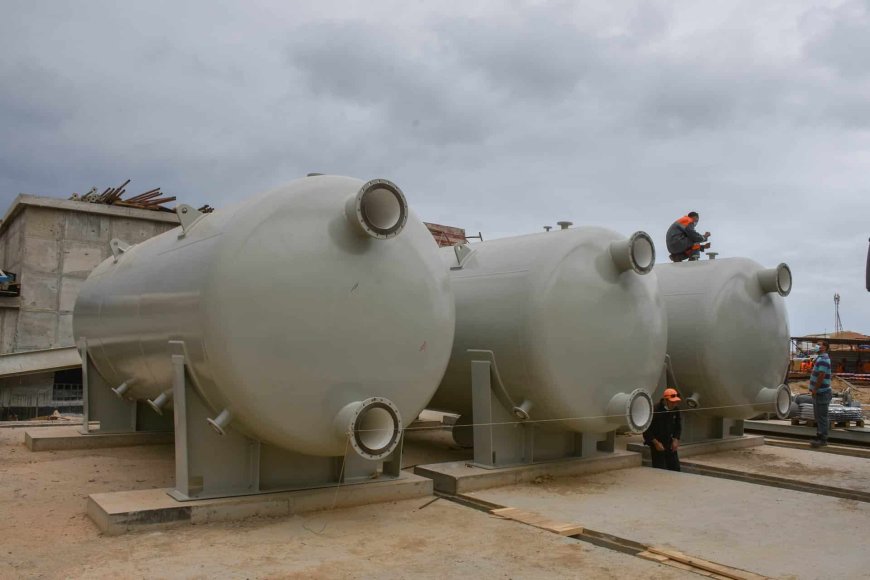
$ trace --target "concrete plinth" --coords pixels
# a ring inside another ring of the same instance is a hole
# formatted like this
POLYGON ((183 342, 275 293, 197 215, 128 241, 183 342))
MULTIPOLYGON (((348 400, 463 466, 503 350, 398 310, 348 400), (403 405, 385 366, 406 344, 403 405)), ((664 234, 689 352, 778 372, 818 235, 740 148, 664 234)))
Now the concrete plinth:
MULTIPOLYGON (((707 441, 682 445, 679 448, 679 455, 681 459, 693 456, 737 449, 760 446, 764 445, 764 437, 759 435, 746 435, 738 437, 729 437, 724 439, 707 441)), ((644 460, 650 461, 650 448, 641 442, 629 442, 626 447, 628 451, 641 453, 644 460)))
MULTIPOLYGON (((37 421, 33 420, 29 421, 0 421, 0 429, 9 428, 13 429, 20 428, 47 427, 57 427, 82 426, 82 420, 62 420, 41 420, 37 421)), ((99 423, 95 421, 90 422, 94 427, 98 427, 99 423)))
POLYGON ((641 466, 640 454, 618 451, 588 458, 576 458, 547 462, 491 469, 476 467, 464 461, 450 462, 416 466, 415 473, 433 480, 435 490, 453 494, 460 494, 488 488, 532 482, 538 478, 556 478, 583 475, 631 467, 641 466))
POLYGON ((433 485, 431 480, 411 474, 402 474, 398 479, 334 486, 296 491, 179 502, 171 497, 168 489, 154 489, 95 494, 88 496, 87 514, 105 534, 116 535, 139 530, 149 530, 177 525, 239 520, 256 516, 287 516, 300 513, 432 496, 433 485))
POLYGON ((171 432, 94 433, 83 435, 77 427, 64 426, 49 430, 25 431, 25 443, 31 451, 90 449, 160 444, 171 444, 175 435, 171 432))

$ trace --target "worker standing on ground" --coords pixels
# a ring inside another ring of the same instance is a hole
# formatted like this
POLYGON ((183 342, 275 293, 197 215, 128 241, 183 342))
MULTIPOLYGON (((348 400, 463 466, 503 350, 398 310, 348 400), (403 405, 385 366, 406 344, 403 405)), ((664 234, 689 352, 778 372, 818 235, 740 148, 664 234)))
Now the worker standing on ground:
POLYGON ((829 344, 823 341, 819 343, 819 352, 811 373, 809 387, 813 400, 813 408, 817 429, 817 438, 811 441, 811 446, 816 447, 826 446, 829 428, 829 416, 828 411, 832 396, 831 380, 832 378, 830 357, 828 353, 829 344))
POLYGON ((655 407, 652 421, 649 427, 643 434, 644 443, 650 447, 652 466, 656 468, 681 472, 678 451, 682 424, 680 411, 678 406, 681 400, 676 389, 666 388, 659 404, 655 407))
POLYGON ((693 211, 675 221, 666 232, 666 244, 672 262, 680 262, 686 260, 699 260, 700 252, 710 247, 707 241, 711 234, 707 231, 703 235, 694 230, 699 220, 699 214, 693 211))

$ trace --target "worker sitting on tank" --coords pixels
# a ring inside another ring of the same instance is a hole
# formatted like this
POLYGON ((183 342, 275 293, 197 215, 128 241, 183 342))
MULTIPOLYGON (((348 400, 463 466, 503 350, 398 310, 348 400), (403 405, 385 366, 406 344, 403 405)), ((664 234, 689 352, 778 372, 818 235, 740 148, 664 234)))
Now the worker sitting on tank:
POLYGON ((699 260, 701 252, 711 247, 707 240, 711 235, 708 231, 702 235, 696 231, 695 227, 699 220, 699 213, 692 211, 677 220, 671 225, 666 234, 666 244, 672 262, 680 262, 686 260, 699 260))
POLYGON ((678 407, 681 400, 676 389, 666 388, 660 401, 655 407, 652 421, 648 429, 643 433, 644 443, 650 447, 652 467, 674 471, 681 471, 678 453, 682 425, 681 414, 678 407))

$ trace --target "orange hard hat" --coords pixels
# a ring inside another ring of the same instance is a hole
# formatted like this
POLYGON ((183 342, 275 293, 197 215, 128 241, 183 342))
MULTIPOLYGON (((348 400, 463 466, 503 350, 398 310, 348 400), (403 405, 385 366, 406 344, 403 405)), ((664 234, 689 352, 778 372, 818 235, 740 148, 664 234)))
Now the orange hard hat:
POLYGON ((681 400, 676 389, 670 388, 666 388, 663 394, 663 398, 673 402, 680 402, 681 400))

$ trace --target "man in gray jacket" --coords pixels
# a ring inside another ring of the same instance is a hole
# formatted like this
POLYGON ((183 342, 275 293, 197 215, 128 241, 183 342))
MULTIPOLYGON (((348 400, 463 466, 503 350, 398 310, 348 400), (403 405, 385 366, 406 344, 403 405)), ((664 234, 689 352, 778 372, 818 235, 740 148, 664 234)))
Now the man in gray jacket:
POLYGON ((700 258, 700 252, 711 246, 707 241, 711 234, 707 231, 702 235, 696 231, 695 227, 699 220, 699 214, 693 211, 675 221, 668 230, 666 236, 666 243, 672 262, 680 262, 687 259, 696 260, 700 258))

